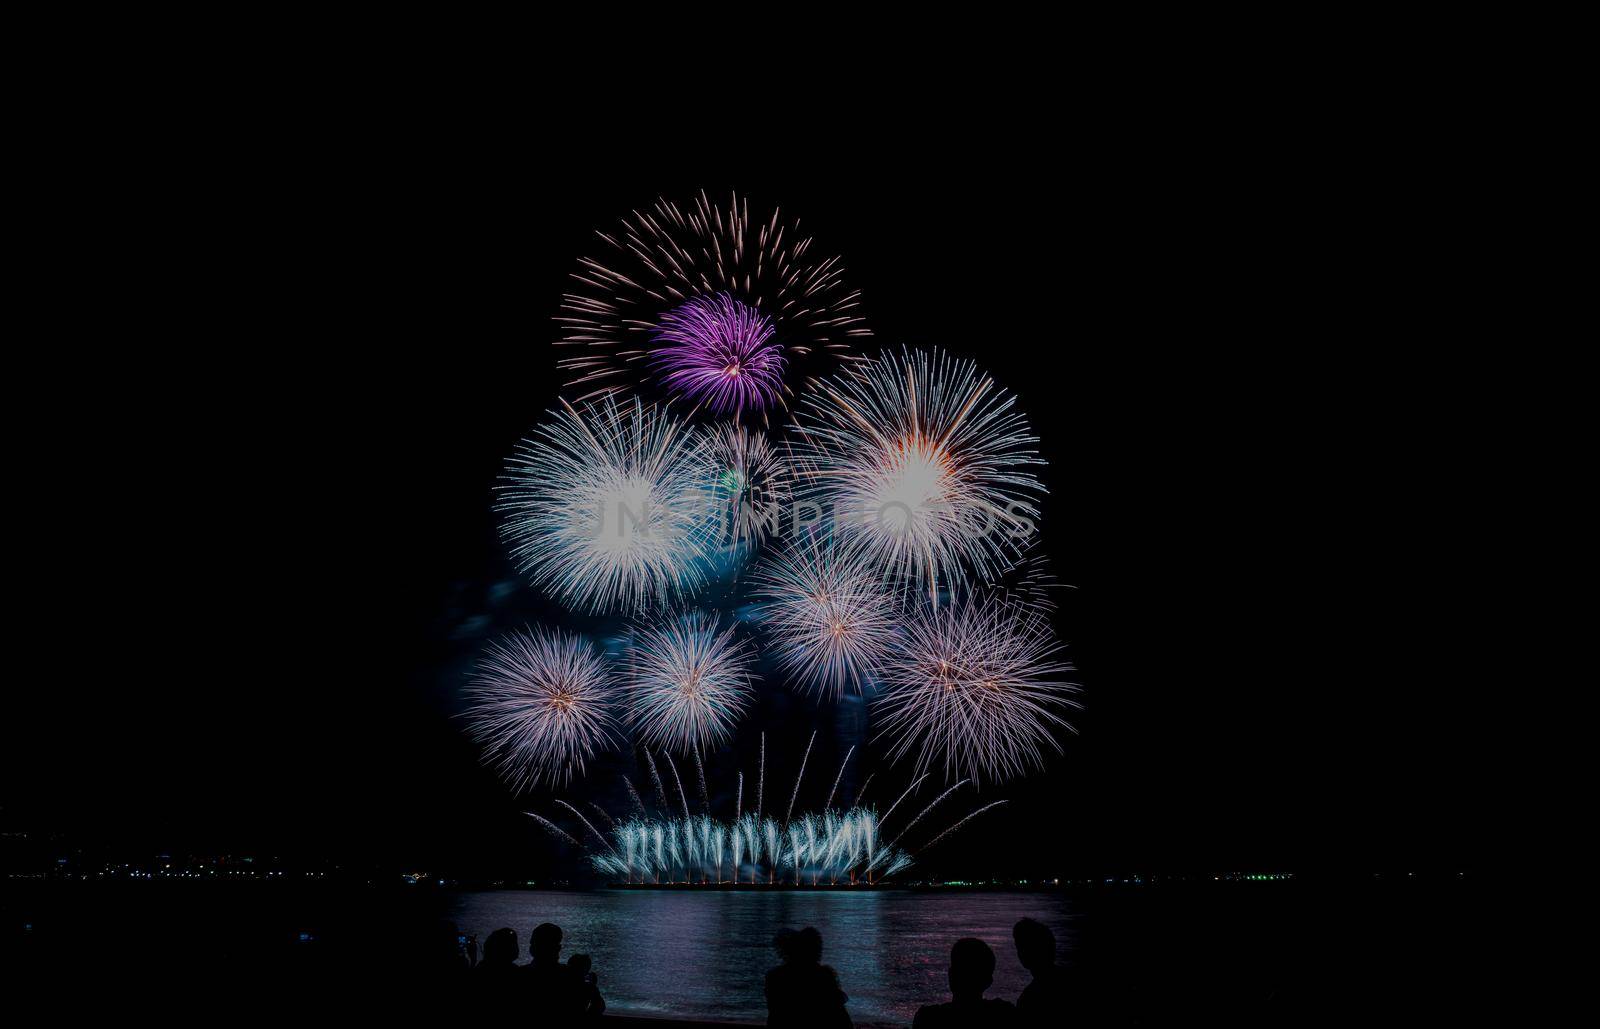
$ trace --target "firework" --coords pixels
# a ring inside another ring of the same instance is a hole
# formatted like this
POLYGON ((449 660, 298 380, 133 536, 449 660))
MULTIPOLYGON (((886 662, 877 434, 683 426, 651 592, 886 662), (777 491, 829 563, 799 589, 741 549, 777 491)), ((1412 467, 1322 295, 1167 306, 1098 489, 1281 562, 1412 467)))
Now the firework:
POLYGON ((985 582, 995 569, 1011 565, 1035 531, 1042 485, 1029 468, 1043 463, 1033 448, 1036 440, 1012 398, 971 362, 951 359, 941 352, 907 351, 885 355, 817 385, 808 395, 799 417, 798 473, 818 505, 831 511, 843 547, 860 555, 886 579, 922 585, 936 599, 939 589, 961 587, 973 573, 985 582))
MULTIPOLYGON (((728 823, 708 817, 669 820, 637 819, 620 822, 608 839, 602 841, 606 851, 590 852, 589 862, 596 871, 629 883, 757 884, 814 885, 867 884, 904 870, 912 862, 901 850, 879 845, 877 813, 868 808, 800 815, 788 824, 747 814, 728 823), (658 854, 654 844, 659 834, 666 844, 658 854)), ((570 844, 573 838, 561 830, 561 837, 570 844)))
POLYGON ((998 781, 1042 765, 1045 750, 1061 750, 1051 730, 1058 728, 1074 731, 1061 712, 1078 706, 1070 697, 1078 688, 1059 679, 1071 666, 1055 659, 1059 649, 1046 619, 1007 600, 977 597, 957 605, 927 610, 907 624, 901 652, 884 670, 882 689, 874 701, 880 737, 889 739, 891 761, 914 753, 918 770, 942 763, 948 776, 966 775, 998 781))
POLYGON ((1058 605, 1057 598, 1062 589, 1073 588, 1059 582, 1051 570, 1049 561, 1036 545, 1010 567, 1004 570, 985 586, 990 595, 1002 595, 1029 610, 1054 613, 1058 605))
POLYGON ((466 690, 469 702, 465 712, 471 733, 484 749, 485 761, 497 768, 518 791, 543 782, 564 783, 583 770, 586 759, 615 745, 613 708, 617 688, 597 649, 576 635, 542 629, 512 634, 492 643, 466 690))
POLYGON ((751 575, 759 620, 772 642, 772 653, 780 669, 806 690, 837 698, 848 689, 858 693, 888 657, 896 641, 899 621, 894 605, 876 575, 846 553, 813 540, 799 541, 775 560, 763 564, 751 575))
POLYGON ((569 376, 568 386, 584 396, 619 390, 655 371, 667 392, 724 411, 764 409, 783 400, 780 377, 785 366, 828 351, 847 356, 853 340, 870 335, 859 312, 859 293, 845 288, 839 258, 816 256, 811 238, 800 236, 798 222, 785 219, 777 209, 751 217, 749 200, 733 196, 726 210, 702 193, 686 207, 663 199, 622 219, 619 231, 599 233, 599 255, 582 259, 557 319, 563 334, 558 344, 571 350, 559 363, 569 376))
POLYGON ((792 475, 787 462, 762 433, 730 423, 710 432, 710 457, 717 476, 712 493, 719 502, 717 513, 722 529, 721 536, 735 546, 752 546, 778 531, 783 512, 793 501, 792 475))
MULTIPOLYGON (((918 777, 885 815, 862 805, 834 811, 829 803, 822 812, 790 814, 782 821, 737 809, 731 822, 718 819, 708 812, 700 817, 670 813, 612 820, 610 834, 601 834, 575 807, 558 801, 600 845, 587 853, 594 870, 629 884, 873 885, 910 867, 915 856, 937 844, 976 817, 1006 802, 998 800, 971 812, 943 830, 918 851, 901 850, 900 843, 942 803, 966 784, 964 780, 945 790, 924 807, 885 844, 884 831, 899 804, 916 791, 925 777, 918 777)), ((550 821, 530 813, 544 828, 572 847, 585 848, 579 838, 550 821)), ((795 782, 796 795, 804 775, 803 767, 795 782)))
POLYGON ((640 611, 696 591, 704 578, 704 560, 713 541, 706 517, 706 490, 713 474, 704 438, 675 420, 636 401, 620 404, 609 398, 578 409, 566 404, 519 447, 504 476, 497 507, 505 514, 501 532, 517 564, 536 586, 547 587, 568 606, 599 612, 614 609, 640 611))
POLYGON ((717 616, 692 612, 663 624, 639 628, 633 635, 624 687, 627 695, 629 724, 644 744, 692 752, 727 740, 753 695, 752 675, 753 647, 736 637, 734 625, 721 630, 717 616))
POLYGON ((656 347, 651 356, 652 363, 661 370, 663 384, 695 405, 703 405, 719 415, 760 410, 779 402, 783 387, 784 357, 775 341, 771 319, 724 293, 711 298, 697 297, 662 316, 660 326, 651 334, 656 347))

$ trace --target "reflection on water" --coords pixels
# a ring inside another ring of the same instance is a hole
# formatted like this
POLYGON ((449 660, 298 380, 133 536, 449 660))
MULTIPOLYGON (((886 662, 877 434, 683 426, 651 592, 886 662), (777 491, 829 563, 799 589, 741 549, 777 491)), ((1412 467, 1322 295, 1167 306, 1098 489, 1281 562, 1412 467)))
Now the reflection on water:
POLYGON ((764 973, 778 961, 770 945, 777 928, 815 926, 825 941, 823 960, 837 970, 855 1022, 909 1022, 920 1005, 949 999, 945 976, 951 944, 964 935, 987 941, 997 954, 995 984, 989 995, 1015 1000, 1028 976, 1018 964, 1011 940, 1011 927, 1024 915, 1043 921, 1054 930, 1063 955, 1070 944, 1068 899, 1054 893, 965 893, 753 891, 662 892, 606 891, 584 893, 504 891, 461 894, 453 915, 462 930, 483 937, 502 925, 516 929, 525 958, 530 929, 542 921, 554 922, 565 930, 563 954, 591 954, 609 1010, 621 1013, 656 1014, 764 1021, 766 1012, 762 988, 764 973))

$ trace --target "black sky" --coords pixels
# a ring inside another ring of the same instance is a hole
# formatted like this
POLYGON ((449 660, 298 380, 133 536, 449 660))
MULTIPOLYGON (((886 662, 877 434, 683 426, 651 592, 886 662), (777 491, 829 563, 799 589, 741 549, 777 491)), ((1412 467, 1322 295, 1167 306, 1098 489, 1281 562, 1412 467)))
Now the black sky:
MULTIPOLYGON (((494 589, 516 578, 494 535, 490 489, 506 455, 556 398, 552 317, 566 277, 593 230, 659 195, 738 191, 782 204, 844 261, 880 344, 938 345, 978 360, 1019 396, 1048 457, 1045 545, 1065 592, 1057 624, 1084 687, 1080 732, 1040 778, 983 792, 1013 802, 940 858, 949 870, 1038 875, 1094 870, 1455 866, 1469 861, 1474 781, 1473 704, 1416 643, 1431 630, 1426 534, 1407 501, 1443 459, 1410 431, 1411 366, 1377 326, 1392 257, 1357 259, 1356 204, 1192 155, 1109 156, 1070 170, 1042 149, 972 165, 853 161, 805 174, 791 167, 659 167, 645 155, 597 169, 572 156, 535 167, 469 148, 452 160, 400 152, 381 159, 244 158, 100 195, 45 260, 59 284, 60 348, 49 356, 58 393, 36 461, 52 555, 27 600, 42 660, 7 727, 6 817, 121 847, 266 850, 477 869, 546 869, 548 846, 516 813, 523 808, 485 771, 449 714, 475 640, 538 612, 535 599, 494 589)), ((775 772, 829 716, 797 704, 769 709, 775 772)))

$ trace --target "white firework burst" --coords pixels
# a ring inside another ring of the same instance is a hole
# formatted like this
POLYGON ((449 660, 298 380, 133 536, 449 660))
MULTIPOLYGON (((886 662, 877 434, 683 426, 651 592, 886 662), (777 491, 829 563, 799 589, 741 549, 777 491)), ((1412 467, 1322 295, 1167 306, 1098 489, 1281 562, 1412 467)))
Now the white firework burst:
POLYGON ((570 607, 592 611, 643 611, 693 593, 702 584, 714 532, 707 514, 712 469, 705 437, 653 407, 607 399, 576 408, 566 404, 519 446, 504 475, 497 507, 504 515, 501 532, 517 564, 535 586, 546 587, 570 607))
POLYGON ((727 740, 754 695, 751 668, 754 656, 753 647, 737 637, 733 624, 723 630, 716 615, 693 611, 662 624, 638 627, 632 635, 624 681, 628 723, 643 744, 686 752, 699 751, 727 740))
POLYGON ((735 424, 726 424, 711 431, 711 456, 717 476, 714 492, 718 499, 724 539, 736 546, 752 546, 778 532, 784 511, 793 501, 793 479, 788 463, 764 434, 735 424))
POLYGON ((881 739, 888 739, 892 761, 914 753, 918 771, 942 763, 948 776, 966 775, 998 782, 1042 765, 1046 750, 1061 751, 1052 729, 1075 731, 1062 714, 1079 705, 1070 698, 1079 688, 1061 678, 1072 666, 1057 659, 1060 648, 1045 618, 1012 602, 991 598, 971 598, 959 604, 927 609, 907 624, 900 653, 885 667, 881 691, 873 702, 881 739))
POLYGON ((1012 398, 972 362, 948 358, 942 351, 909 351, 885 354, 809 390, 798 420, 801 442, 796 449, 798 473, 812 498, 831 513, 842 542, 892 580, 924 587, 930 595, 964 586, 971 574, 984 581, 1016 559, 1036 532, 1038 498, 1045 490, 1030 467, 1043 464, 1033 447, 1037 442, 1012 398))
POLYGON ((465 691, 469 701, 465 714, 471 735, 483 746, 485 762, 497 768, 514 789, 520 790, 543 783, 566 784, 594 754, 616 745, 614 706, 617 695, 616 682, 597 649, 577 635, 541 628, 513 633, 490 644, 465 691))
POLYGON ((777 559, 761 564, 752 575, 752 595, 757 599, 760 622, 772 640, 772 653, 781 669, 806 690, 837 698, 848 689, 860 693, 895 647, 899 622, 897 606, 872 571, 816 538, 798 541, 777 559))

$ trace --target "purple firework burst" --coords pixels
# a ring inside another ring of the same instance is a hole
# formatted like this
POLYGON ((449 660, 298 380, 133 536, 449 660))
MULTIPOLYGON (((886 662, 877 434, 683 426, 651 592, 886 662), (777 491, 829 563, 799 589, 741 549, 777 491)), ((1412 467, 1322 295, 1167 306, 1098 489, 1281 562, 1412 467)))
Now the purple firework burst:
POLYGON ((780 400, 784 362, 780 346, 772 341, 775 332, 771 319, 725 294, 694 298, 664 315, 652 335, 659 348, 651 357, 664 372, 664 384, 719 414, 762 409, 780 400))

